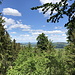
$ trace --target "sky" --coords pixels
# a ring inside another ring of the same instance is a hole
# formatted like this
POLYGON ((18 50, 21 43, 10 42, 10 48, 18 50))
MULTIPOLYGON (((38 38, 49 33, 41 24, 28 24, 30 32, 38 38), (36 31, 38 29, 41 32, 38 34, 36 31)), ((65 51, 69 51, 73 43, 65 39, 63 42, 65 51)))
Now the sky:
MULTIPOLYGON (((50 23, 52 22, 47 23, 47 18, 49 18, 49 12, 51 11, 48 11, 44 16, 42 13, 41 9, 37 10, 31 10, 30 8, 41 5, 45 3, 51 2, 56 3, 54 2, 58 2, 61 0, 3 0, 3 2, 0 6, 0 10, 3 14, 3 19, 5 20, 5 24, 4 22, 6 30, 9 32, 11 39, 16 39, 16 42, 24 43, 27 42, 34 42, 38 41, 36 39, 39 34, 44 33, 45 33, 46 37, 47 35, 49 40, 50 39, 54 42, 66 42, 67 38, 66 40, 67 35, 66 37, 66 31, 67 31, 65 27, 64 26, 65 23, 67 23, 67 17, 63 18, 65 19, 60 19, 59 23, 50 23)), ((56 13, 55 11, 54 13, 56 13)))

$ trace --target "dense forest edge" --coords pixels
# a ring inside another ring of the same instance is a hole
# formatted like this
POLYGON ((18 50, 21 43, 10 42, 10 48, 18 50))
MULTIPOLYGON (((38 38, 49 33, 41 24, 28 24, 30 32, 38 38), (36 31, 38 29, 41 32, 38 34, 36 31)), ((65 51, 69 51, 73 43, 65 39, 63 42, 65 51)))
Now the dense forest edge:
MULTIPOLYGON (((67 3, 68 0, 61 0, 60 2, 55 4, 51 3, 47 3, 41 6, 39 6, 31 8, 32 10, 36 10, 40 8, 44 8, 42 9, 44 15, 50 7, 52 7, 52 11, 51 11, 50 15, 52 15, 50 18, 51 19, 47 19, 48 23, 49 21, 54 22, 58 22, 61 17, 62 19, 64 14, 68 16, 68 23, 64 25, 66 26, 64 27, 66 27, 68 31, 67 32, 67 36, 68 40, 66 41, 69 43, 62 43, 64 42, 60 43, 61 42, 53 43, 50 38, 50 41, 47 36, 43 33, 39 34, 37 38, 36 37, 37 42, 35 46, 35 44, 31 44, 30 41, 28 44, 16 43, 16 41, 15 39, 11 40, 11 38, 8 32, 4 27, 4 25, 3 23, 5 22, 3 18, 2 18, 3 16, 1 12, 0 15, 0 75, 75 75, 75 15, 73 15, 75 12, 75 2, 74 2, 69 6, 67 3), (57 13, 58 14, 53 15, 53 13, 54 9, 56 9, 57 13)), ((1 1, 0 1, 1 4, 3 2, 1 1)))

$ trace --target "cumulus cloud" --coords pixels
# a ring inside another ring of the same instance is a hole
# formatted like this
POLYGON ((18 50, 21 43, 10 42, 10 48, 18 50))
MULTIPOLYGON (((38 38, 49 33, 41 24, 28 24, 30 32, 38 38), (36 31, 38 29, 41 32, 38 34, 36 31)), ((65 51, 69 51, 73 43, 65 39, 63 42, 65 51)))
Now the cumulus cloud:
POLYGON ((4 15, 8 15, 17 16, 21 16, 21 14, 18 10, 10 8, 4 8, 2 12, 3 12, 4 15))
POLYGON ((14 28, 19 28, 26 29, 30 29, 30 26, 22 24, 13 24, 15 25, 11 25, 9 28, 8 26, 8 30, 10 30, 14 28))
POLYGON ((15 28, 20 28, 26 30, 30 30, 31 26, 30 28, 30 25, 26 25, 21 22, 21 20, 19 21, 13 20, 15 19, 9 18, 4 17, 3 18, 5 21, 4 25, 5 23, 5 28, 7 28, 7 30, 11 30, 15 28))
POLYGON ((4 17, 2 18, 6 21, 5 22, 4 24, 7 26, 10 25, 15 24, 15 20, 11 18, 9 18, 4 17))

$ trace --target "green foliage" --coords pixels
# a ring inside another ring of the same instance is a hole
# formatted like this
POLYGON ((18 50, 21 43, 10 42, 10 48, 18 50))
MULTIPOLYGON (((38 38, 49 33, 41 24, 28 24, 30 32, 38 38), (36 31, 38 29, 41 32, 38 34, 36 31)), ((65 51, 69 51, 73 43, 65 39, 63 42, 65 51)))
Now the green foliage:
POLYGON ((42 51, 41 53, 41 51, 37 49, 36 52, 34 48, 31 49, 25 48, 25 50, 20 50, 19 55, 18 53, 18 57, 14 63, 14 66, 10 69, 8 69, 7 75, 14 75, 12 74, 17 75, 71 75, 69 71, 68 70, 70 69, 69 66, 66 61, 68 58, 66 54, 66 51, 64 50, 51 50, 53 51, 48 50, 46 53, 46 51, 42 51))
POLYGON ((9 59, 11 47, 10 43, 11 43, 10 37, 6 30, 5 29, 3 24, 1 24, 5 21, 2 19, 2 15, 0 18, 0 59, 1 57, 0 62, 1 60, 0 65, 0 74, 5 75, 6 75, 6 71, 8 67, 9 63, 10 65, 9 59))
POLYGON ((71 75, 74 75, 75 73, 75 45, 72 43, 69 44, 69 45, 65 47, 65 49, 67 53, 68 59, 66 61, 69 65, 69 69, 70 67, 69 71, 71 75))
POLYGON ((4 23, 4 20, 2 19, 2 15, 0 16, 0 75, 6 75, 7 70, 11 66, 13 65, 13 61, 17 58, 17 54, 18 54, 20 47, 17 46, 20 46, 20 44, 18 44, 14 41, 14 44, 12 44, 13 42, 11 40, 9 33, 6 30, 4 27, 3 23, 4 23), (15 44, 15 45, 14 45, 15 44), (14 59, 15 58, 15 59, 14 59))
POLYGON ((75 4, 74 0, 61 0, 60 2, 52 3, 53 2, 44 4, 43 5, 31 8, 32 10, 36 10, 40 8, 42 8, 43 14, 44 14, 49 10, 51 10, 50 14, 50 18, 46 20, 48 21, 46 22, 50 22, 49 21, 56 23, 54 22, 59 22, 59 19, 64 17, 63 16, 63 15, 67 15, 69 20, 73 19, 71 18, 75 16, 73 15, 75 10, 75 4), (70 5, 69 5, 68 1, 72 1, 74 2, 70 5), (55 14, 53 14, 54 11, 58 12, 55 14))
POLYGON ((50 50, 52 52, 53 49, 54 51, 54 46, 51 40, 49 40, 47 46, 47 50, 50 50))
POLYGON ((75 19, 73 20, 69 23, 66 25, 67 29, 68 29, 67 34, 68 38, 67 36, 69 44, 70 42, 74 44, 75 44, 75 19))
POLYGON ((12 56, 14 56, 12 59, 13 62, 17 57, 18 53, 20 49, 19 50, 19 45, 17 44, 15 39, 13 39, 12 43, 11 46, 12 44, 11 50, 12 48, 12 56))
POLYGON ((72 75, 74 72, 74 66, 73 68, 74 64, 72 62, 72 57, 69 56, 70 52, 66 49, 68 48, 67 46, 65 49, 55 50, 53 46, 51 41, 49 42, 48 40, 47 51, 43 50, 42 49, 42 53, 39 49, 40 48, 32 48, 29 42, 29 45, 26 47, 22 47, 25 49, 21 49, 18 55, 18 57, 14 63, 14 65, 10 68, 8 68, 7 75, 14 75, 12 74, 17 75, 72 75))
POLYGON ((38 37, 37 38, 38 43, 37 41, 37 47, 41 49, 42 50, 47 50, 48 41, 48 37, 44 35, 46 34, 42 33, 41 35, 40 33, 38 37))

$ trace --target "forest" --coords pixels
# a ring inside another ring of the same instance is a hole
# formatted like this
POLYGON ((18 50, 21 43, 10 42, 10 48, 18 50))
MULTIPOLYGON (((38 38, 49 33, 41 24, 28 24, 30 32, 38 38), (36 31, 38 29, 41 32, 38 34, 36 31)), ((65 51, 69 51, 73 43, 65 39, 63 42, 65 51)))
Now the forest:
MULTIPOLYGON (((3 16, 1 12, 0 15, 0 75, 75 75, 75 2, 74 0, 70 0, 73 1, 73 2, 69 7, 68 2, 69 0, 62 0, 58 3, 54 3, 56 4, 51 3, 47 3, 42 5, 43 6, 32 7, 31 10, 38 10, 39 8, 43 8, 42 10, 44 15, 51 7, 50 18, 46 20, 48 21, 46 22, 55 22, 53 23, 60 22, 58 21, 62 18, 63 20, 63 15, 66 15, 68 17, 68 21, 64 26, 66 27, 67 31, 67 43, 63 43, 63 41, 60 46, 60 42, 54 43, 50 40, 49 41, 48 36, 44 35, 46 34, 44 33, 39 34, 37 38, 36 37, 37 42, 35 46, 34 43, 32 47, 32 44, 29 42, 28 44, 24 45, 21 43, 16 43, 15 37, 12 41, 11 38, 8 32, 4 27, 4 25, 3 23, 5 22, 3 18, 2 18, 3 16), (55 10, 58 12, 55 14, 53 14, 54 9, 55 10)), ((3 2, 1 1, 0 1, 1 4, 3 2)))

